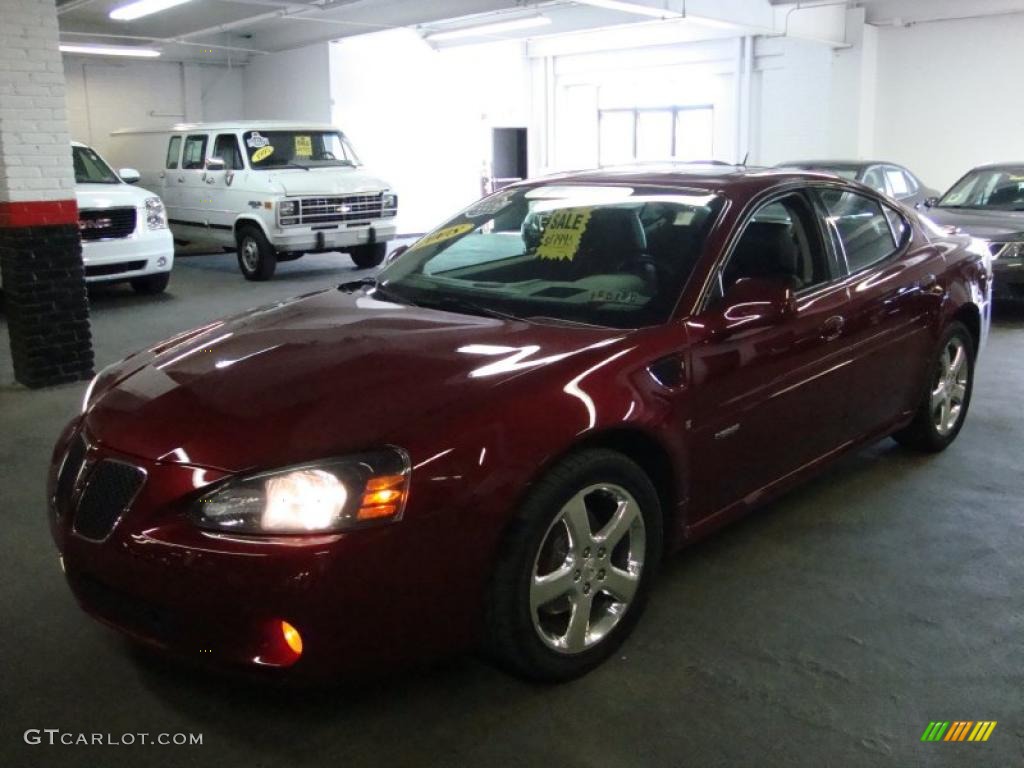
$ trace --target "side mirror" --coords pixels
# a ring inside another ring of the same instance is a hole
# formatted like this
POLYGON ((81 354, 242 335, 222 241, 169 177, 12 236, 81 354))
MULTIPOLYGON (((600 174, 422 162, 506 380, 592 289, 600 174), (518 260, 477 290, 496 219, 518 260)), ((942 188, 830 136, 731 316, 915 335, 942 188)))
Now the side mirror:
POLYGON ((940 198, 932 196, 925 199, 923 203, 924 207, 929 208, 936 206, 940 198))
POLYGON ((223 159, 219 158, 211 158, 206 161, 205 168, 208 171, 217 172, 226 170, 226 165, 223 159))
POLYGON ((384 260, 384 265, 388 265, 392 263, 396 260, 409 249, 409 245, 401 245, 386 256, 384 260))
POLYGON ((133 168, 122 168, 118 170, 118 175, 124 183, 135 184, 140 180, 140 175, 139 171, 133 168))
POLYGON ((795 311, 795 304, 792 287, 789 280, 782 278, 769 278, 753 277, 740 279, 727 290, 721 302, 720 326, 717 332, 729 335, 746 329, 765 327, 781 322, 795 311))

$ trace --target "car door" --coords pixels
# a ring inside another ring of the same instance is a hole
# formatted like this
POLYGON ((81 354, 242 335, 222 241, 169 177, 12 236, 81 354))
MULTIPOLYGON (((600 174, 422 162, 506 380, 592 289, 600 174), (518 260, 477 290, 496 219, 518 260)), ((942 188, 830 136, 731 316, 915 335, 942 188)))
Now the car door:
POLYGON ((204 201, 207 207, 207 217, 212 236, 230 242, 233 237, 233 227, 239 211, 244 210, 247 206, 248 195, 238 191, 239 187, 235 187, 236 177, 246 172, 244 161, 237 135, 233 133, 223 133, 215 136, 210 158, 220 160, 224 165, 223 170, 207 169, 203 179, 206 185, 206 193, 204 201))
POLYGON ((181 135, 171 135, 168 141, 164 170, 158 174, 159 183, 157 192, 163 201, 171 227, 176 229, 181 219, 181 188, 177 178, 179 173, 183 139, 181 135))
POLYGON ((837 265, 812 199, 801 190, 766 201, 746 222, 714 278, 713 289, 704 310, 689 320, 696 340, 690 351, 693 444, 691 474, 696 514, 710 514, 744 498, 755 501, 759 491, 836 448, 843 439, 842 417, 848 379, 844 370, 844 316, 848 298, 846 286, 837 282, 837 265), (745 326, 729 302, 730 289, 746 277, 796 271, 790 312, 776 323, 745 326), (708 330, 730 325, 734 326, 723 333, 708 330))
POLYGON ((850 190, 831 188, 818 191, 840 249, 840 262, 848 276, 845 280, 851 298, 846 313, 845 333, 851 352, 851 387, 848 403, 848 439, 855 439, 886 428, 917 404, 924 375, 923 366, 930 352, 928 328, 942 300, 933 259, 937 256, 930 244, 913 249, 911 224, 894 206, 850 190))
POLYGON ((181 197, 180 208, 180 221, 193 237, 208 234, 210 197, 205 180, 208 137, 206 133, 185 134, 183 145, 181 164, 176 176, 177 187, 181 197))

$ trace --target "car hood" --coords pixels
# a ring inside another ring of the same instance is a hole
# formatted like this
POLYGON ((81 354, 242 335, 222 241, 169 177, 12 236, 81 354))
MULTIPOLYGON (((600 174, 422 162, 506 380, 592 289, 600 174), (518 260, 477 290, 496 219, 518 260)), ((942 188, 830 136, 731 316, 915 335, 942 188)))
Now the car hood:
POLYGON ((94 184, 76 184, 75 189, 77 204, 80 209, 99 209, 128 206, 137 207, 143 205, 146 198, 156 196, 145 189, 122 183, 112 184, 94 184))
POLYGON ((926 210, 924 214, 941 226, 954 226, 975 237, 1000 240, 1024 239, 1024 212, 993 210, 979 210, 933 207, 926 210))
POLYGON ((335 167, 327 169, 313 169, 308 171, 300 169, 284 169, 271 171, 271 181, 280 185, 285 193, 290 196, 307 195, 330 195, 378 193, 391 187, 386 182, 357 168, 343 167, 335 167))
POLYGON ((610 329, 565 327, 469 316, 379 301, 362 293, 349 294, 333 289, 270 305, 169 341, 127 359, 99 374, 84 423, 91 438, 120 451, 146 458, 233 471, 295 463, 390 444, 407 446, 443 418, 447 421, 476 404, 494 402, 496 389, 519 377, 558 365, 586 366, 629 333, 610 329))

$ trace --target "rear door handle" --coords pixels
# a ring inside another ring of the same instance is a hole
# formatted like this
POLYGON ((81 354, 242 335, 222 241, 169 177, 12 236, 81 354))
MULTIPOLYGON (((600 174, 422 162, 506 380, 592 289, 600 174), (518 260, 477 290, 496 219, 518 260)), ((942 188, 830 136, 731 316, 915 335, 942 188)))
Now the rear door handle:
POLYGON ((836 315, 828 318, 824 323, 821 330, 821 337, 824 341, 829 342, 838 338, 841 334, 845 325, 844 317, 836 315))

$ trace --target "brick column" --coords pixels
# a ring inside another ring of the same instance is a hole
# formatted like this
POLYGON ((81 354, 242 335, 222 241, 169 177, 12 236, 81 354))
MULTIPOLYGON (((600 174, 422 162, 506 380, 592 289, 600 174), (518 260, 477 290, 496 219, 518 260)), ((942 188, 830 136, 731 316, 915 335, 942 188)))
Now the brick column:
POLYGON ((15 378, 28 387, 39 387, 85 379, 92 376, 93 358, 77 212, 66 111, 63 66, 59 49, 55 0, 0 0, 0 266, 15 378))

